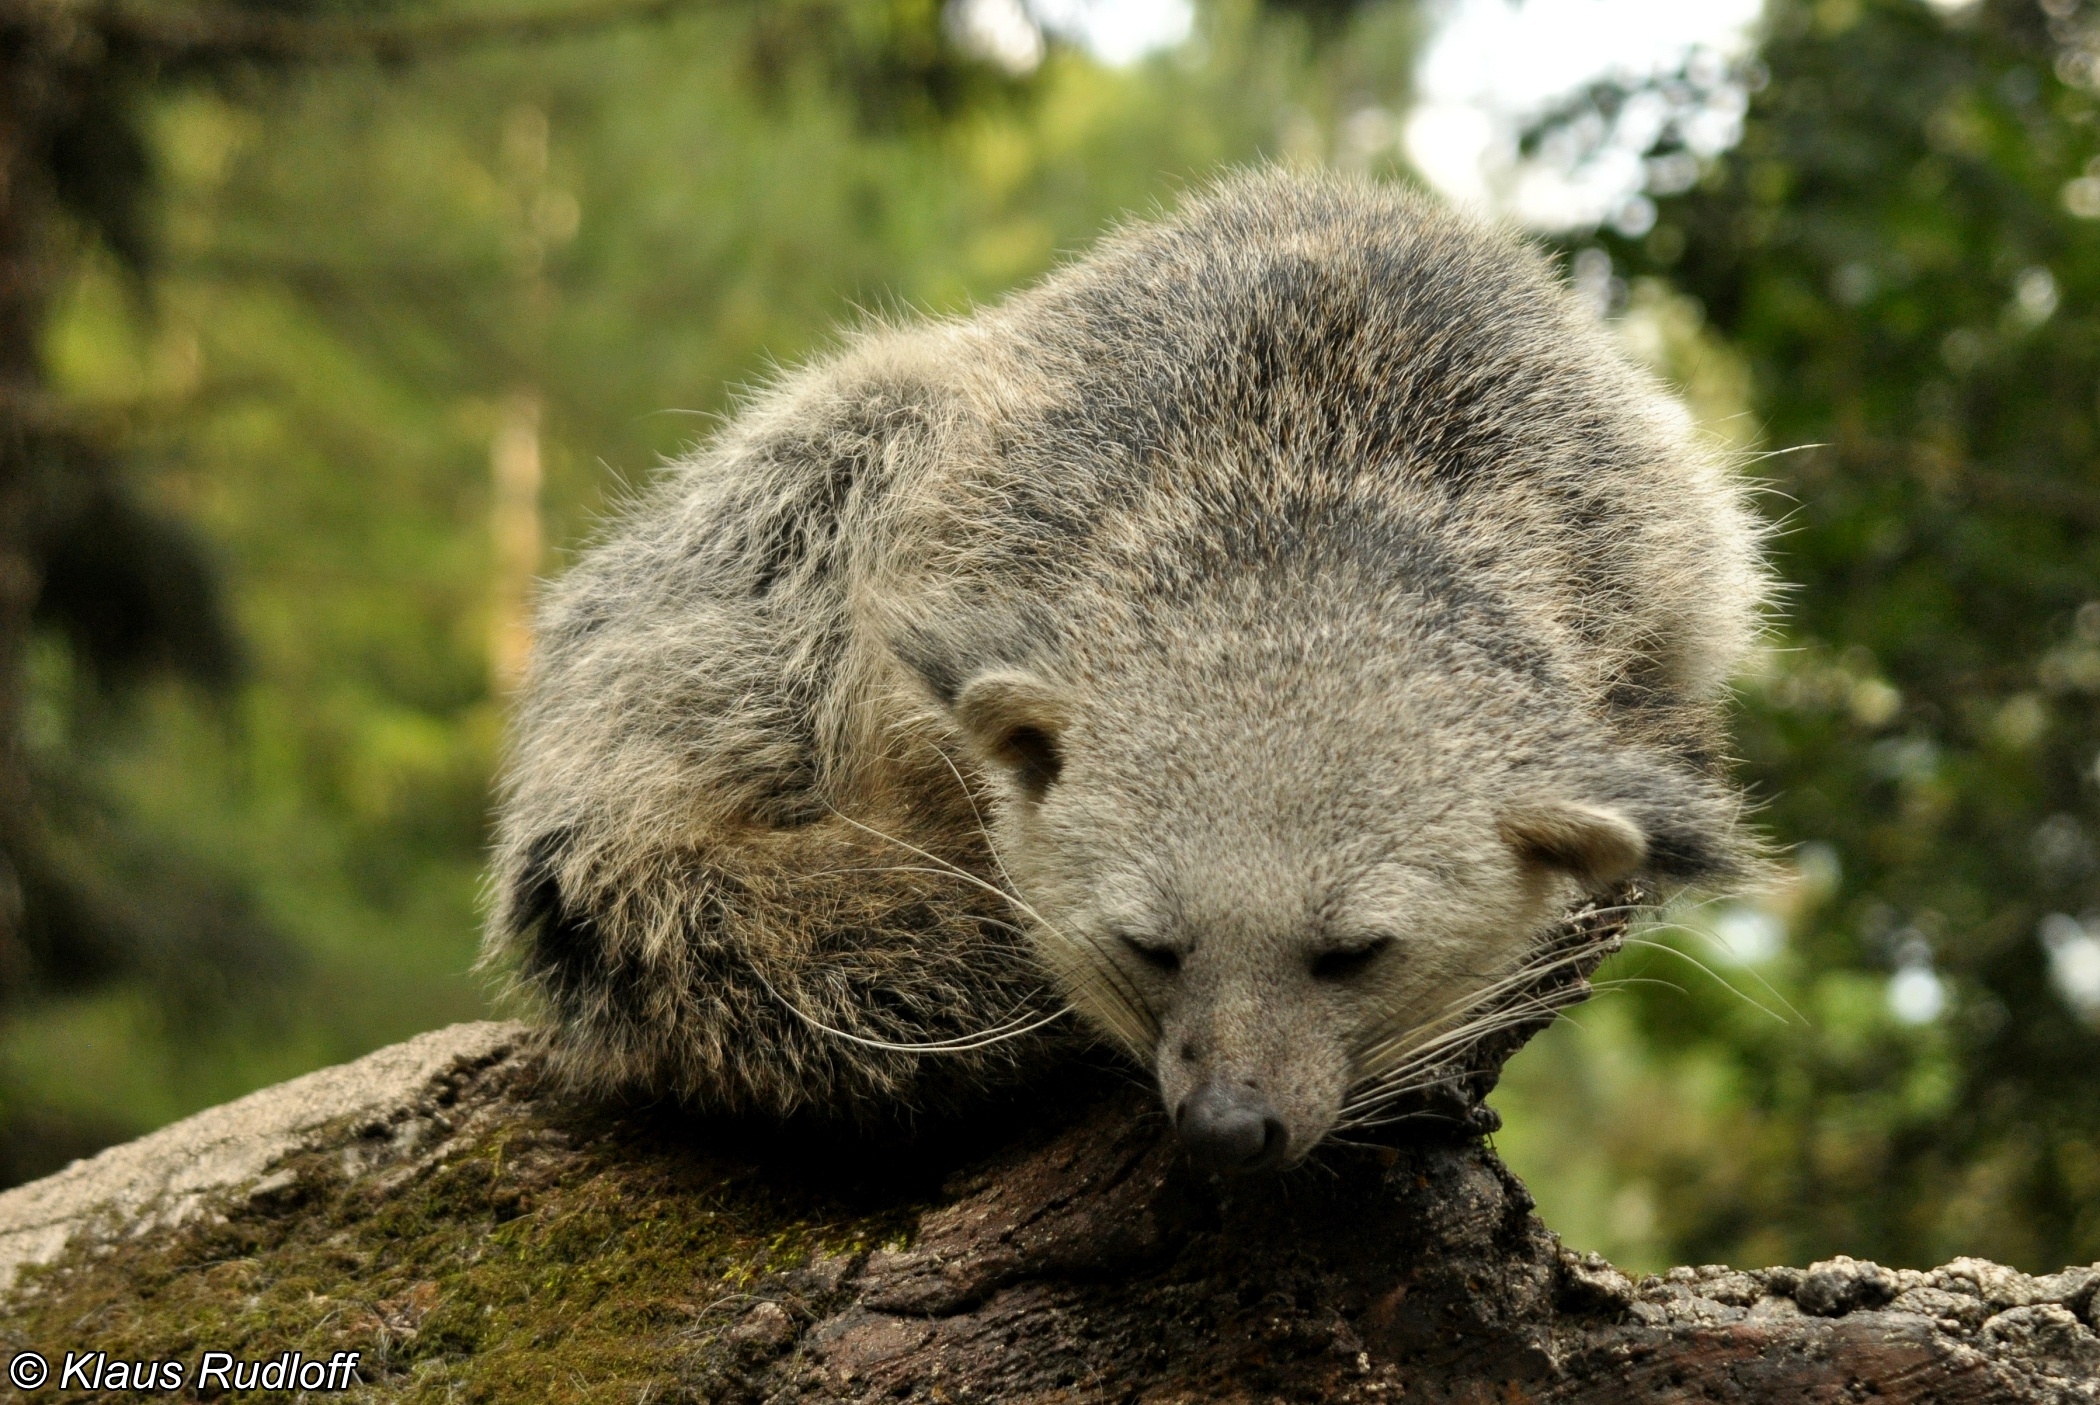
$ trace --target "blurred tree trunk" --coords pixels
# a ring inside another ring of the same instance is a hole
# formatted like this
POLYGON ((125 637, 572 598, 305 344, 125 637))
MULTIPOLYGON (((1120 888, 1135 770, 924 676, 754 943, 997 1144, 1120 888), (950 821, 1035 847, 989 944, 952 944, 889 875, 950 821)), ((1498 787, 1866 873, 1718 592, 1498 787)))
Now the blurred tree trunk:
MULTIPOLYGON (((173 1029, 215 1028, 231 1011, 260 1009, 299 967, 302 954, 260 910, 252 878, 212 855, 171 845, 127 806, 100 745, 124 695, 145 678, 181 678, 222 696, 238 675, 241 650, 225 609, 209 545, 139 490, 146 451, 132 406, 83 413, 44 362, 50 322, 89 259, 105 257, 126 273, 149 322, 159 175, 148 122, 161 100, 186 88, 213 88, 237 102, 263 92, 262 80, 326 62, 396 63, 464 48, 551 39, 666 12, 687 0, 577 0, 568 6, 394 6, 397 0, 226 0, 140 5, 83 0, 0 0, 0 1021, 35 1000, 128 984, 151 1000, 173 1029), (30 672, 44 641, 57 650, 52 680, 30 672)), ((36 1093, 12 1068, 0 1071, 0 1185, 16 1183, 105 1145, 126 1129, 105 1115, 36 1093)))
POLYGON ((58 112, 66 97, 65 51, 78 40, 17 11, 0 8, 0 988, 4 988, 18 963, 24 896, 10 856, 19 853, 31 801, 21 742, 22 666, 39 582, 33 549, 36 436, 33 425, 44 401, 40 338, 50 290, 53 200, 43 159, 58 112))
MULTIPOLYGON (((558 8, 391 8, 390 0, 230 0, 223 4, 132 6, 68 0, 0 0, 0 1009, 33 994, 138 977, 155 992, 255 989, 291 963, 282 941, 256 913, 240 880, 170 856, 114 814, 79 815, 98 804, 87 760, 63 747, 34 751, 24 731, 32 628, 66 639, 79 688, 65 706, 160 673, 223 689, 236 676, 239 651, 207 552, 183 524, 158 512, 133 488, 128 467, 139 451, 119 416, 89 423, 53 392, 41 354, 52 306, 88 251, 100 249, 142 279, 154 265, 155 162, 145 123, 156 99, 188 83, 237 88, 242 78, 343 61, 403 62, 465 48, 550 40, 667 13, 692 0, 583 0, 558 8)), ((10 1125, 19 1108, 0 1108, 0 1178, 8 1175, 10 1125)))

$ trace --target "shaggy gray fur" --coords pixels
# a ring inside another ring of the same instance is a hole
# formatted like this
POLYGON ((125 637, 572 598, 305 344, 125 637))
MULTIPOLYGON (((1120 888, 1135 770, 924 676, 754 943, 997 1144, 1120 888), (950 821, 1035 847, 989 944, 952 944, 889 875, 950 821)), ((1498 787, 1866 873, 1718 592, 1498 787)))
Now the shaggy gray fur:
POLYGON ((973 318, 862 331, 838 354, 785 378, 644 498, 546 597, 504 791, 489 947, 558 1020, 567 1069, 588 1084, 666 1090, 712 1108, 864 1118, 959 1104, 1054 1057, 1070 1022, 978 1044, 1066 1005, 1155 1069, 1170 1108, 1206 1078, 1260 1088, 1288 1125, 1293 1156, 1375 1103, 1573 901, 1631 879, 1655 886, 1740 872, 1747 848, 1719 762, 1723 685, 1754 639, 1766 584, 1743 491, 1677 408, 1523 242, 1413 193, 1335 177, 1262 172, 1232 178, 973 318))

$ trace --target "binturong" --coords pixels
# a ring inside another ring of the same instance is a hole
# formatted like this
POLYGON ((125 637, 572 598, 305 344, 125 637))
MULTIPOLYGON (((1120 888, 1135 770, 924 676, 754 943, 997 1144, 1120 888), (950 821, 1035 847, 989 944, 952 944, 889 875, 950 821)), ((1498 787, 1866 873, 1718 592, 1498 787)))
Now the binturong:
POLYGON ((1728 884, 1758 863, 1723 765, 1725 684, 1757 637, 1767 587, 1758 526, 1726 461, 1532 246, 1422 195, 1350 178, 1265 171, 1231 176, 1160 220, 1129 226, 1031 289, 967 318, 873 326, 766 391, 638 501, 544 598, 503 788, 488 953, 548 1012, 559 1067, 591 1090, 640 1089, 715 1111, 868 1123, 964 1109, 1101 1039, 1145 1065, 1193 1158, 1224 1172, 1287 1166, 1420 1082, 1528 972, 1541 939, 1573 906, 1623 889, 1728 884))

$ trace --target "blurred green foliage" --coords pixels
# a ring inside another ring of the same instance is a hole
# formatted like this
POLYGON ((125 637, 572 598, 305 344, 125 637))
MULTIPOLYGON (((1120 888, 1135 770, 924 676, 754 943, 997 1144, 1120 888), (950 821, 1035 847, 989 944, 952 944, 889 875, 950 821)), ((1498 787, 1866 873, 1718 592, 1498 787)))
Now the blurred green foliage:
MULTIPOLYGON (((1319 159, 1401 176, 1395 139, 1420 23, 1406 2, 1205 4, 1190 44, 1121 71, 1054 43, 1040 69, 1017 77, 958 50, 933 0, 802 0, 780 5, 703 4, 553 42, 198 77, 158 71, 124 97, 137 136, 129 223, 86 218, 42 347, 55 393, 120 444, 126 490, 222 581, 231 633, 199 633, 113 691, 80 627, 37 634, 21 731, 67 843, 113 902, 145 907, 130 957, 44 983, 0 1020, 0 1094, 18 1168, 485 1007, 472 965, 488 785, 500 742, 505 553, 492 455, 523 402, 536 406, 547 570, 588 535, 605 505, 707 429, 745 387, 867 313, 959 310, 998 294, 1226 161, 1319 159), (281 934, 202 959, 188 938, 221 930, 281 934)), ((1972 1251, 2036 1269, 2100 1257, 2100 1033, 2050 970, 2100 896, 2100 478, 2100 119, 2093 19, 2084 1, 1772 0, 1742 142, 1689 185, 1657 179, 1653 228, 1571 238, 1567 247, 1634 344, 1754 460, 1789 592, 1773 647, 1745 688, 1744 762, 1792 877, 1755 903, 1686 908, 1605 972, 1618 989, 1521 1055, 1503 1087, 1504 1148, 1568 1239, 1646 1269, 1678 1261, 1803 1262, 1839 1251, 1917 1265, 1972 1251)), ((1603 86, 1546 125, 1621 111, 1629 94, 1603 86)), ((138 559, 114 529, 82 540, 138 559)))
MULTIPOLYGON (((1618 1080, 1614 1117, 1584 1146, 1570 1127, 1538 1155, 1576 1161, 1622 1205, 1595 1233, 1638 1260, 1798 1262, 1840 1251, 1916 1266, 1971 1252, 2036 1269, 2100 1259, 2100 989, 2078 983, 2100 915, 2100 603, 2100 112, 2094 12, 2078 0, 1992 0, 1961 8, 1898 0, 1771 0, 1743 140, 1688 190, 1661 198, 1653 230, 1600 241, 1637 290, 1667 284, 1744 374, 1744 400, 1768 456, 1749 466, 1766 481, 1784 598, 1779 646, 1746 685, 1740 744, 1769 828, 1798 850, 1801 880, 1756 911, 1688 913, 1691 924, 1784 922, 1788 949, 1767 962, 1719 973, 1783 1018, 1772 1018, 1675 958, 1642 951, 1614 970, 1685 987, 1637 986, 1602 1022, 1620 1041, 1557 1034, 1596 1077, 1563 1065, 1553 1088, 1601 1108, 1596 1086, 1618 1080)), ((1711 944, 1680 938, 1681 951, 1714 963, 1711 944)))

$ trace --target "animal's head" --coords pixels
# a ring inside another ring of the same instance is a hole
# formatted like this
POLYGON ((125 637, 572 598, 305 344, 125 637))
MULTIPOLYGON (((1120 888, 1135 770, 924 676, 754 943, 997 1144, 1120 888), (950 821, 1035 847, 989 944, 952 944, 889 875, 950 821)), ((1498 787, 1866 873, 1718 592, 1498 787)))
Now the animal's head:
POLYGON ((1534 688, 1410 640, 1337 640, 1337 647, 1260 637, 1258 630, 1120 650, 1122 664, 1083 666, 1064 678, 1010 664, 983 668, 948 689, 949 713, 999 784, 998 840, 1042 962, 1073 1007, 1154 1071, 1163 1103, 1192 1156, 1216 1170, 1245 1171, 1291 1165, 1338 1128, 1375 1117, 1382 1098, 1422 1078, 1463 1039, 1483 998, 1517 974, 1539 936, 1584 895, 1607 893, 1629 878, 1685 879, 1721 868, 1731 843, 1732 808, 1722 792, 1684 767, 1581 737, 1534 688))

